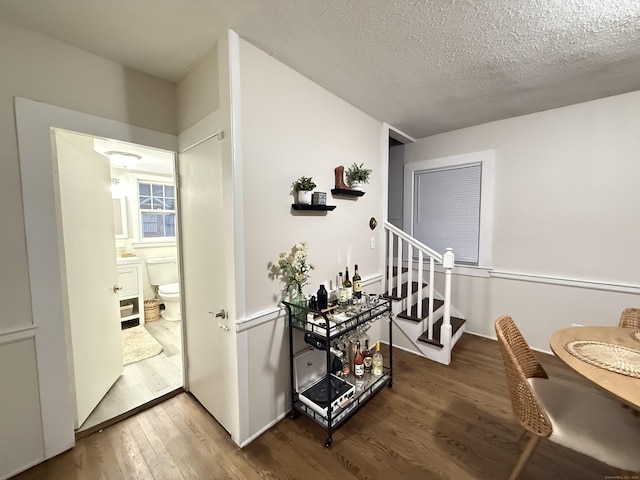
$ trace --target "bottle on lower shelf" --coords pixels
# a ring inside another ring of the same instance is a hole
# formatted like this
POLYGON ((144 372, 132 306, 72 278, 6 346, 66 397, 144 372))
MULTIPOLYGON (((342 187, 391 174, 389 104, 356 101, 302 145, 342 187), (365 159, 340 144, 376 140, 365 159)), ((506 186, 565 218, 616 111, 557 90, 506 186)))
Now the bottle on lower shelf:
POLYGON ((379 340, 376 344, 376 348, 375 352, 372 357, 372 374, 375 376, 379 376, 383 375, 383 357, 380 351, 380 344, 379 340))
POLYGON ((365 368, 364 363, 364 358, 361 352, 360 342, 358 341, 356 345, 356 352, 354 356, 354 373, 357 380, 363 377, 365 368))

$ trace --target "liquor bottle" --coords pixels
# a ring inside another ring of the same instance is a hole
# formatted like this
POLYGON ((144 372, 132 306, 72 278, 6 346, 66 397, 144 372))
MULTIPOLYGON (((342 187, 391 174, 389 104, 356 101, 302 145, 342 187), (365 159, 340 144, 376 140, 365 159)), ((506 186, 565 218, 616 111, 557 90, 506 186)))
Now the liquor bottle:
POLYGON ((369 340, 365 338, 365 348, 363 352, 362 351, 364 365, 364 369, 365 373, 371 373, 372 371, 372 361, 373 363, 372 353, 369 348, 369 340))
POLYGON ((361 378, 364 374, 364 358, 361 352, 360 347, 360 342, 357 342, 356 353, 354 357, 354 373, 357 378, 361 378))
POLYGON ((348 267, 346 267, 345 270, 345 275, 343 285, 346 291, 346 295, 347 303, 351 303, 353 295, 353 292, 352 283, 349 278, 349 274, 348 267))
POLYGON ((323 310, 327 308, 328 304, 328 294, 326 289, 325 288, 324 284, 321 284, 318 291, 317 292, 317 306, 318 310, 323 310))
POLYGON ((358 266, 356 263, 355 267, 352 284, 353 282, 353 296, 358 299, 362 298, 361 278, 358 271, 358 266))
POLYGON ((383 357, 380 351, 380 343, 379 340, 376 344, 376 350, 372 358, 372 374, 375 376, 381 376, 383 373, 383 357))
POLYGON ((339 272, 338 289, 338 302, 341 310, 344 311, 345 308, 347 303, 347 294, 344 285, 343 275, 342 272, 339 272))

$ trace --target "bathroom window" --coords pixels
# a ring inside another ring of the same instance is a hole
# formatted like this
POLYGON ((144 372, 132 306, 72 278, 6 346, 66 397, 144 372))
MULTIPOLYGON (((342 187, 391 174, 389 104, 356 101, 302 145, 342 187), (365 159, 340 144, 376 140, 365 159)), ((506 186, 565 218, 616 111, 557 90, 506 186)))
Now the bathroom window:
POLYGON ((174 184, 168 183, 139 181, 138 185, 141 237, 142 240, 147 240, 175 238, 175 213, 176 205, 174 184))

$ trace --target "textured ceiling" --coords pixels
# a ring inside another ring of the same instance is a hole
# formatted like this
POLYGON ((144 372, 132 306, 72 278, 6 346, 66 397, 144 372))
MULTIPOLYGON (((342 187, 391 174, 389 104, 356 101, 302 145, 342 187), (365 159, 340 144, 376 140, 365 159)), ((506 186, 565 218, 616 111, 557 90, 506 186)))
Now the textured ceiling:
POLYGON ((226 28, 234 29, 242 37, 365 112, 417 138, 472 125, 640 89, 640 0, 377 0, 350 2, 335 0, 0 0, 0 18, 17 23, 91 52, 172 81, 178 81, 226 28))

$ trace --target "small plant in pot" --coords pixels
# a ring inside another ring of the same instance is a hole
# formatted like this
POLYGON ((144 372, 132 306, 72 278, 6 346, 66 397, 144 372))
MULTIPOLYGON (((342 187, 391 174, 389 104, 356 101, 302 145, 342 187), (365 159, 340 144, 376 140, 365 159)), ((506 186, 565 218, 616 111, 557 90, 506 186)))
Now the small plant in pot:
POLYGON ((297 204, 303 204, 310 205, 312 202, 312 192, 316 185, 311 177, 302 176, 293 183, 292 187, 297 196, 297 204))
POLYGON ((372 172, 371 169, 364 168, 364 164, 362 162, 359 166, 355 161, 346 171, 345 174, 348 185, 354 190, 363 190, 365 184, 369 183, 369 178, 372 172))

